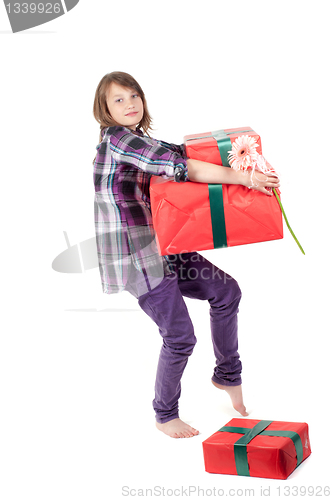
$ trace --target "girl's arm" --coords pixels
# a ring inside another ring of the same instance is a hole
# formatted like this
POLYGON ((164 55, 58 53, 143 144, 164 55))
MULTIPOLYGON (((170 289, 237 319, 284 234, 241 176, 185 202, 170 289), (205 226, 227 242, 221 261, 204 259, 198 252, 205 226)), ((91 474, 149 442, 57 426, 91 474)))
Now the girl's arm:
POLYGON ((138 136, 130 132, 127 128, 120 126, 110 127, 106 132, 104 142, 100 145, 99 152, 100 157, 105 154, 104 149, 109 148, 116 161, 126 164, 143 171, 155 175, 172 177, 177 181, 188 181, 186 158, 182 156, 177 152, 168 149, 159 143, 144 136, 138 136))
POLYGON ((171 143, 168 143, 164 141, 158 140, 158 142, 168 148, 186 158, 187 158, 185 148, 183 144, 179 145, 171 143))
POLYGON ((265 188, 276 188, 280 186, 279 179, 276 174, 264 174, 255 170, 254 177, 254 183, 251 181, 251 171, 237 171, 229 167, 221 166, 192 159, 187 159, 188 176, 190 181, 214 184, 240 184, 253 189, 260 191, 270 196, 274 195, 265 188))

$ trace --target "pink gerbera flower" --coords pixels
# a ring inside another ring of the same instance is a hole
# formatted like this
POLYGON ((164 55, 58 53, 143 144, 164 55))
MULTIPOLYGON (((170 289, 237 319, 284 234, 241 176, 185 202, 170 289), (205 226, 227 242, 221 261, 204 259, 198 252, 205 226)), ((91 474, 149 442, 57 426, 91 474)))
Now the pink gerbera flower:
POLYGON ((257 154, 256 149, 258 146, 258 144, 254 138, 245 134, 244 136, 240 136, 233 142, 232 146, 232 150, 228 152, 229 154, 229 162, 232 168, 236 170, 247 170, 247 168, 253 165, 257 158, 257 154))

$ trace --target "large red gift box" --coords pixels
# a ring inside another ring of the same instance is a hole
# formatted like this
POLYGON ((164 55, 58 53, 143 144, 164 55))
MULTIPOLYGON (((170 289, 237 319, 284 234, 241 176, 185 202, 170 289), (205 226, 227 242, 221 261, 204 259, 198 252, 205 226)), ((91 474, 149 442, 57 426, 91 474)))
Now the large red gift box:
POLYGON ((160 255, 174 254, 240 245, 283 238, 282 214, 278 203, 275 197, 270 197, 258 191, 249 189, 241 185, 210 184, 190 182, 181 183, 155 176, 150 181, 150 194, 153 223, 156 233, 156 239, 160 255))
POLYGON ((306 459, 311 453, 307 423, 244 419, 238 419, 233 419, 202 443, 206 471, 212 473, 226 474, 279 479, 286 479, 302 461, 306 459))

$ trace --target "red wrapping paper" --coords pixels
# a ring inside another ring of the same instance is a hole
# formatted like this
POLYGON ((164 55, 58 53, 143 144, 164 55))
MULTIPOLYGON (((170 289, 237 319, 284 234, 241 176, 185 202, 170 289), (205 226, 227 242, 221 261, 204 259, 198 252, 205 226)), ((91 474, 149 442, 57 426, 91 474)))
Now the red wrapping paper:
MULTIPOLYGON (((250 476, 255 477, 278 479, 285 479, 293 472, 297 465, 297 459, 296 450, 293 441, 287 437, 258 435, 247 444, 247 454, 250 476)), ((237 475, 237 471, 234 454, 234 443, 244 435, 240 433, 223 432, 217 431, 202 443, 206 471, 212 473, 237 475)), ((296 432, 300 436, 303 449, 303 461, 310 455, 311 451, 308 432, 308 425, 304 423, 273 421, 266 430, 286 430, 296 432)), ((260 421, 249 419, 238 419, 234 418, 225 426, 252 428, 260 421)))
POLYGON ((214 248, 209 199, 208 184, 203 184, 190 182, 182 183, 178 183, 165 179, 157 177, 152 177, 150 184, 150 194, 153 223, 156 233, 156 238, 159 254, 163 255, 183 253, 214 248))
MULTIPOLYGON (((191 182, 179 183, 158 177, 152 177, 150 187, 151 207, 159 255, 166 255, 211 249, 215 248, 213 239, 208 184, 191 182)), ((227 246, 235 246, 283 238, 282 213, 275 197, 270 197, 260 192, 252 190, 240 185, 223 185, 224 210, 227 241, 227 246)))

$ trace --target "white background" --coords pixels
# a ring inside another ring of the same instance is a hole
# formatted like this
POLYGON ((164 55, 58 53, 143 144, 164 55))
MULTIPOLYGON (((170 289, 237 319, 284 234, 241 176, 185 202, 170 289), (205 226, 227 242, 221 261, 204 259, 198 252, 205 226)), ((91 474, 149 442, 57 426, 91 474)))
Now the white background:
POLYGON ((253 487, 257 498, 269 486, 271 495, 287 496, 286 486, 331 486, 330 471, 330 326, 331 105, 329 1, 172 1, 82 1, 69 13, 45 25, 12 35, 4 6, 0 5, 1 81, 1 148, 2 316, 0 360, 0 438, 1 498, 7 500, 28 498, 54 500, 122 498, 122 487, 129 486, 137 496, 140 488, 164 487, 168 496, 179 487, 202 487, 207 497, 212 488, 241 491, 253 487), (155 430, 152 404, 155 373, 161 341, 157 329, 129 294, 102 295, 98 268, 81 274, 63 274, 52 271, 52 260, 67 247, 62 231, 67 231, 71 246, 94 235, 92 165, 100 128, 91 113, 95 90, 103 74, 116 70, 130 72, 143 87, 154 122, 154 137, 180 144, 185 134, 250 125, 261 135, 264 155, 281 174, 283 202, 289 221, 306 252, 304 257, 284 226, 284 240, 204 252, 204 256, 236 278, 243 292, 239 318, 239 343, 243 369, 243 391, 250 418, 308 422, 313 454, 285 481, 210 474, 205 473, 201 442, 237 415, 226 395, 213 387, 210 381, 214 364, 209 328, 208 304, 186 301, 199 339, 183 377, 180 417, 201 431, 197 438, 174 440, 155 430))

